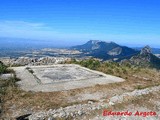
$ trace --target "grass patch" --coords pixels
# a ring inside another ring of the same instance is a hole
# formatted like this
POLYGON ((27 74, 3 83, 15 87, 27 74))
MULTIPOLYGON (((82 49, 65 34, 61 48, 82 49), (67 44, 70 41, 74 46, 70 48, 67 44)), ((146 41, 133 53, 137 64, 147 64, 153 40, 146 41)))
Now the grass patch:
MULTIPOLYGON (((12 90, 14 89, 17 89, 17 85, 15 83, 20 80, 17 78, 16 77, 16 76, 12 70, 9 72, 12 72, 13 76, 13 77, 7 80, 2 80, 1 78, 0 83, 0 107, 1 105, 0 109, 1 107, 0 112, 0 118, 4 112, 4 104, 6 101, 5 96, 6 98, 7 94, 15 92, 12 90)), ((12 99, 13 94, 12 96, 12 94, 6 99, 12 99)), ((17 93, 13 93, 15 94, 17 93)))

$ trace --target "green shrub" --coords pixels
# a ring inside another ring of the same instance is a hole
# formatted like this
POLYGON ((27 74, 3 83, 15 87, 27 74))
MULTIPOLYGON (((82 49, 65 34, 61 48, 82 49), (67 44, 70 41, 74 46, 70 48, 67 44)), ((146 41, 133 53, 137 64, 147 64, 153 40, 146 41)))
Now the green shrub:
POLYGON ((7 71, 7 67, 0 61, 0 74, 2 74, 6 72, 7 71))
POLYGON ((95 70, 99 67, 100 67, 100 62, 98 60, 90 59, 88 60, 83 60, 76 64, 80 64, 81 66, 89 68, 95 70))

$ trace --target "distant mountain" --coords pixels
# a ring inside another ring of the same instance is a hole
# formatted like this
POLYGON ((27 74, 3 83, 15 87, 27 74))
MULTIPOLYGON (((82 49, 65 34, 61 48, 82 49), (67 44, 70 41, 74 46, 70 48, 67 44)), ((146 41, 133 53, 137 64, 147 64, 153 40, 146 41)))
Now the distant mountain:
MULTIPOLYGON (((160 48, 151 48, 152 53, 155 54, 160 54, 160 48)), ((141 50, 143 48, 141 47, 136 47, 132 49, 138 50, 141 50)))
POLYGON ((117 58, 115 59, 120 59, 129 58, 138 53, 140 51, 134 50, 134 49, 123 46, 121 46, 113 42, 108 42, 96 40, 91 40, 86 43, 85 44, 71 47, 71 49, 79 50, 80 51, 89 56, 91 56, 105 60, 112 59, 117 58))
POLYGON ((145 46, 147 47, 144 47, 138 55, 134 56, 130 59, 129 60, 125 60, 122 62, 128 62, 132 64, 133 65, 135 65, 145 67, 150 67, 160 69, 160 58, 156 57, 153 53, 152 55, 152 50, 149 46, 145 46))

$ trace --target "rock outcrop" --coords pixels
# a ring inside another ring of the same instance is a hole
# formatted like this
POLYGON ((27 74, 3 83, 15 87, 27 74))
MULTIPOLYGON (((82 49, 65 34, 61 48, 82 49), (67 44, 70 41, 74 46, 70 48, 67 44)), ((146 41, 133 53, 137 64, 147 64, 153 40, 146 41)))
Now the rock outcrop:
POLYGON ((160 69, 160 58, 159 58, 153 54, 152 55, 152 51, 150 47, 149 46, 145 46, 140 52, 138 55, 132 57, 128 60, 123 60, 122 63, 126 63, 126 62, 136 66, 147 67, 155 68, 160 69))
POLYGON ((141 50, 140 55, 145 55, 153 53, 152 52, 151 47, 147 45, 148 46, 146 46, 141 50))

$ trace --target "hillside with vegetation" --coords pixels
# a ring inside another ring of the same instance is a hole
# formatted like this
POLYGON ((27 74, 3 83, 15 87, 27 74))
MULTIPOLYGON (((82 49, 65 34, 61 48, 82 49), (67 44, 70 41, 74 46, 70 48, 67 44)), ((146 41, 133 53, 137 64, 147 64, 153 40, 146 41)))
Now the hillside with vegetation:
POLYGON ((150 47, 149 46, 145 46, 147 47, 142 48, 140 53, 132 57, 128 60, 123 60, 122 63, 129 63, 129 64, 141 67, 145 67, 144 68, 146 67, 160 69, 160 58, 159 58, 153 54, 152 55, 152 51, 150 47))

